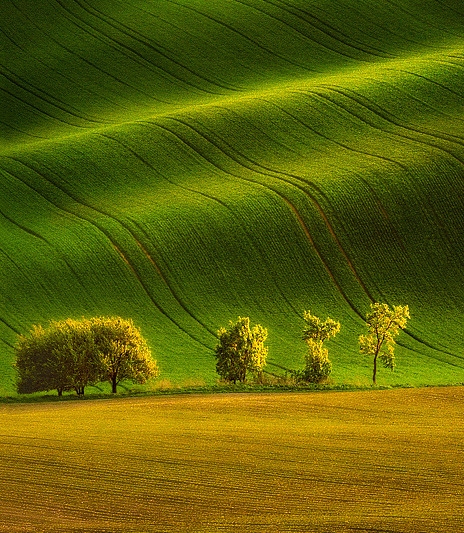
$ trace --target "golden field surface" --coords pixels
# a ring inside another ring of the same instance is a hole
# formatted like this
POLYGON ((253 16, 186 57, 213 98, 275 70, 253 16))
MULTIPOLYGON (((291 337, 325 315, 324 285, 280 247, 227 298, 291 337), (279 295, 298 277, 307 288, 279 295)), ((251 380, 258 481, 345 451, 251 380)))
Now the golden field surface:
POLYGON ((353 532, 455 532, 464 530, 464 481, 461 473, 464 450, 464 388, 458 387, 353 392, 186 395, 40 403, 8 404, 0 405, 0 531, 9 533, 108 532, 353 532))

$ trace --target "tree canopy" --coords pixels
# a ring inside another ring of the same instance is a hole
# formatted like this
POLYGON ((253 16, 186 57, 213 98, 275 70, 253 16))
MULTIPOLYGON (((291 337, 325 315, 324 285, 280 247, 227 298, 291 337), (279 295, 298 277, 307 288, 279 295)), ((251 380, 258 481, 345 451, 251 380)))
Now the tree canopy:
POLYGON ((268 352, 268 348, 263 345, 268 335, 267 329, 259 325, 250 328, 250 319, 247 317, 239 317, 236 323, 230 322, 229 328, 219 328, 218 335, 219 342, 215 349, 215 355, 217 359, 216 369, 221 378, 225 380, 233 383, 246 381, 248 371, 249 372, 260 375, 266 363, 266 359, 268 352))
POLYGON ((20 335, 16 347, 17 393, 30 393, 57 389, 59 396, 65 391, 74 389, 78 395, 84 394, 84 387, 103 381, 110 381, 113 392, 117 392, 117 385, 124 379, 143 384, 147 379, 157 376, 159 372, 156 361, 152 360, 148 345, 132 321, 116 317, 96 317, 92 319, 52 321, 46 329, 41 326, 33 326, 28 335, 20 335))
POLYGON ((328 354, 328 350, 323 345, 323 343, 336 335, 341 329, 340 323, 330 318, 323 321, 308 310, 303 312, 303 317, 306 323, 303 332, 303 340, 307 343, 308 351, 305 357, 305 369, 296 376, 303 380, 312 383, 319 383, 327 379, 332 370, 332 364, 329 359, 328 354))
POLYGON ((395 365, 394 347, 396 343, 395 338, 399 335, 399 330, 405 328, 407 321, 410 317, 408 306, 394 306, 391 310, 387 303, 375 303, 371 304, 371 310, 366 316, 366 325, 368 329, 368 334, 359 336, 360 352, 373 357, 373 383, 376 384, 377 365, 377 361, 380 360, 385 368, 394 369, 395 365))

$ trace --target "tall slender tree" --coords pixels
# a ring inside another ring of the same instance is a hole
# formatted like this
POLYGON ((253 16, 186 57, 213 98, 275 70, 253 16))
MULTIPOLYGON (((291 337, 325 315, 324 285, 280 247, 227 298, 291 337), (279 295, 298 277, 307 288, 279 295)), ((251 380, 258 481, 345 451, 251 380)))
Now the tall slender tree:
POLYGON ((368 334, 359 336, 360 352, 373 357, 373 384, 376 384, 377 366, 377 362, 380 361, 384 367, 393 370, 395 366, 395 361, 394 348, 396 343, 395 339, 398 335, 400 329, 404 329, 410 316, 408 306, 394 306, 391 310, 387 303, 375 303, 371 304, 371 310, 366 316, 366 323, 368 330, 368 334))

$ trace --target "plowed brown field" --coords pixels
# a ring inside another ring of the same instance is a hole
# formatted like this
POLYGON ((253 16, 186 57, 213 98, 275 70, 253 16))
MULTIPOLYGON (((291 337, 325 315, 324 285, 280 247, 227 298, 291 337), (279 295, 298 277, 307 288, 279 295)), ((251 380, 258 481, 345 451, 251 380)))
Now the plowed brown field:
POLYGON ((464 530, 464 485, 463 474, 464 440, 464 387, 359 392, 201 395, 7 405, 0 407, 0 531, 9 533, 62 532, 255 532, 455 532, 464 530))

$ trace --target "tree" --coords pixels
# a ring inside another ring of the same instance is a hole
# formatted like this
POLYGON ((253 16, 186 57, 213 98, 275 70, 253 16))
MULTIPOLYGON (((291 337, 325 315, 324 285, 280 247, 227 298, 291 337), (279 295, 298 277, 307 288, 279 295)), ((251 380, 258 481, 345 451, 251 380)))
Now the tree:
POLYGON ((125 320, 119 317, 113 318, 98 317, 90 320, 94 343, 98 355, 100 376, 102 381, 109 381, 111 385, 113 394, 117 392, 117 386, 121 381, 128 380, 143 385, 148 379, 159 376, 159 370, 156 362, 151 357, 150 350, 139 329, 133 324, 132 320, 125 320))
POLYGON ((78 395, 83 395, 85 386, 98 381, 98 373, 92 360, 92 343, 87 325, 70 319, 65 321, 52 321, 46 330, 41 326, 34 326, 28 336, 20 336, 16 348, 16 361, 15 365, 18 373, 17 389, 19 393, 29 393, 57 389, 59 397, 66 390, 75 389, 78 395))
POLYGON ((394 349, 395 343, 395 337, 399 335, 399 330, 405 328, 407 321, 410 317, 408 306, 394 306, 392 310, 387 304, 374 303, 370 305, 371 310, 366 316, 366 323, 368 330, 368 334, 359 336, 360 352, 373 357, 373 383, 376 384, 377 362, 379 360, 383 363, 384 367, 393 370, 395 366, 394 349))
POLYGON ((55 349, 55 339, 51 329, 46 330, 41 326, 34 326, 29 334, 20 336, 15 347, 16 355, 15 367, 17 371, 17 381, 16 386, 18 394, 25 394, 56 389, 59 396, 71 386, 69 378, 66 372, 56 372, 55 349))
POLYGON ((108 379, 112 384, 112 391, 116 392, 117 384, 124 379, 131 379, 141 384, 151 377, 158 375, 157 363, 150 359, 150 353, 146 342, 131 321, 126 321, 120 318, 94 318, 92 319, 52 321, 48 328, 34 325, 28 336, 21 335, 16 346, 16 359, 15 366, 18 374, 17 389, 18 393, 30 393, 57 389, 59 397, 65 391, 74 389, 78 395, 83 395, 85 387, 108 379))
POLYGON ((68 319, 64 321, 50 323, 53 340, 52 356, 48 364, 53 370, 52 374, 57 376, 62 374, 62 379, 68 381, 69 385, 68 389, 73 388, 79 396, 84 395, 85 386, 94 385, 100 381, 101 369, 89 320, 76 320, 68 319))
POLYGON ((303 331, 303 340, 307 343, 308 351, 305 357, 305 369, 297 375, 301 380, 312 383, 319 383, 325 380, 330 374, 332 370, 332 365, 328 357, 328 351, 323 345, 323 343, 336 335, 341 329, 340 323, 328 317, 324 322, 319 318, 311 314, 311 311, 304 311, 303 315, 306 325, 303 331))
POLYGON ((234 324, 231 320, 229 329, 221 328, 218 331, 218 336, 219 342, 215 349, 215 355, 217 359, 216 368, 218 374, 225 380, 233 383, 246 381, 247 372, 252 372, 260 376, 266 363, 266 359, 268 352, 268 348, 263 345, 268 335, 267 330, 260 325, 250 328, 250 319, 247 317, 238 317, 238 321, 234 324))

